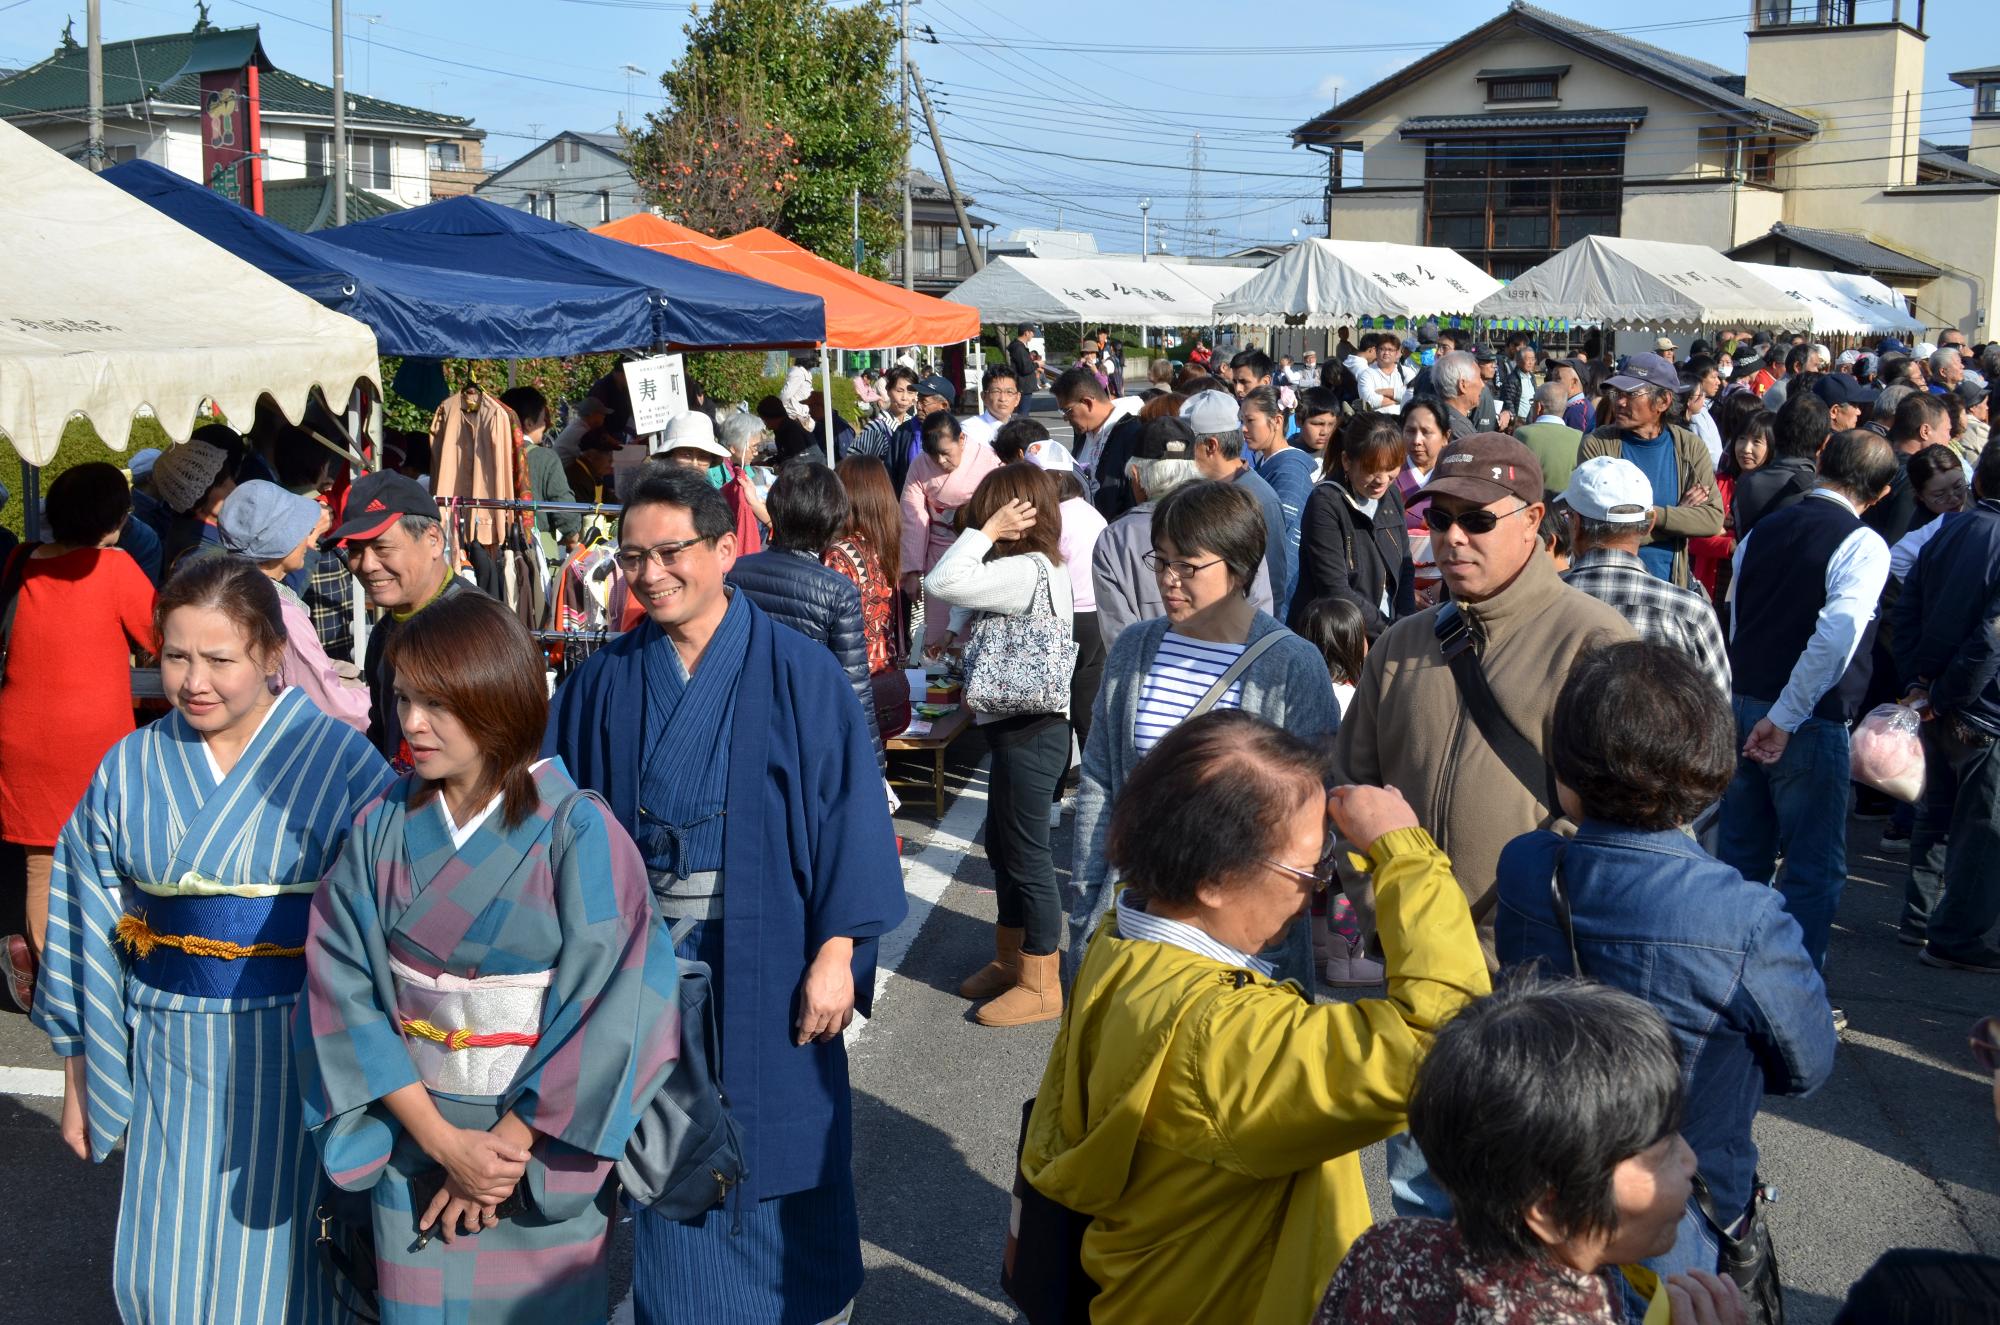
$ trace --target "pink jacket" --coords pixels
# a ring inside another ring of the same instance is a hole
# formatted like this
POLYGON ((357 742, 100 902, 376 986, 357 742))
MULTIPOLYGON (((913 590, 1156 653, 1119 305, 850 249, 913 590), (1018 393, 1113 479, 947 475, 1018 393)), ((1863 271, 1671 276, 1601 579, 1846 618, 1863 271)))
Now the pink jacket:
POLYGON ((957 510, 967 503, 985 476, 1002 466, 997 456, 988 444, 966 439, 957 469, 947 474, 939 469, 936 461, 920 450, 912 463, 903 489, 902 562, 904 572, 928 573, 955 541, 958 531, 954 525, 957 510))
POLYGON ((277 676, 281 685, 298 687, 323 713, 366 734, 369 724, 370 693, 365 686, 346 685, 323 649, 309 612, 287 594, 281 594, 281 609, 288 640, 277 676))

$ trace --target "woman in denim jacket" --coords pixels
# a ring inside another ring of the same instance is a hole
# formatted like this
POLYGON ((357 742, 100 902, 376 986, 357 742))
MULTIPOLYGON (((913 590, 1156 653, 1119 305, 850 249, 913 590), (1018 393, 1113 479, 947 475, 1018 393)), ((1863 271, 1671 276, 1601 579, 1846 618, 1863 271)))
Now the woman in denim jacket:
POLYGON ((1514 839, 1499 858, 1496 940, 1502 966, 1541 959, 1556 973, 1574 970, 1648 1000, 1666 1017, 1676 1039, 1688 1095, 1683 1134, 1697 1155, 1700 1180, 1671 1253, 1645 1263, 1663 1276, 1718 1265, 1719 1239, 1699 1206, 1703 1184, 1722 1228, 1737 1233, 1751 1205, 1758 1162, 1751 1127, 1765 1093, 1798 1097, 1819 1088, 1831 1072, 1836 1037, 1824 984, 1804 950, 1802 932, 1776 890, 1750 881, 1704 852, 1685 827, 1727 787, 1736 762, 1733 724, 1713 683, 1685 654, 1665 646, 1627 641, 1579 656, 1556 702, 1551 753, 1564 811, 1580 825, 1574 839, 1540 831, 1514 839))

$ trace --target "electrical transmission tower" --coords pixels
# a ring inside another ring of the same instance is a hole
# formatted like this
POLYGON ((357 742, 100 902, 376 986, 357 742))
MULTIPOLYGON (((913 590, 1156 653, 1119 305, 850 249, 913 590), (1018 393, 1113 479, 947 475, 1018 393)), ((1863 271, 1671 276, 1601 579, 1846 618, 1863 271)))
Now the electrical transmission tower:
POLYGON ((1197 132, 1192 135, 1188 158, 1188 174, 1185 219, 1185 231, 1190 254, 1194 253, 1196 244, 1202 245, 1201 253, 1209 253, 1202 192, 1203 153, 1201 134, 1197 132))

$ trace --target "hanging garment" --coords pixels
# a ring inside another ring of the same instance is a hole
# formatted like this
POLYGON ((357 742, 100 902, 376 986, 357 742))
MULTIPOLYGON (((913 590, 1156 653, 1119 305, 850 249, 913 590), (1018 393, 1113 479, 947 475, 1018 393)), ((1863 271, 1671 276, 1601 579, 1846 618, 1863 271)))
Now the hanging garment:
MULTIPOLYGON (((472 385, 445 399, 434 414, 430 432, 433 451, 433 493, 442 503, 451 497, 514 501, 533 501, 526 456, 526 441, 516 415, 496 398, 489 397, 472 385)), ((465 532, 468 541, 491 549, 500 545, 509 523, 532 523, 532 512, 509 513, 472 507, 468 512, 465 532)))

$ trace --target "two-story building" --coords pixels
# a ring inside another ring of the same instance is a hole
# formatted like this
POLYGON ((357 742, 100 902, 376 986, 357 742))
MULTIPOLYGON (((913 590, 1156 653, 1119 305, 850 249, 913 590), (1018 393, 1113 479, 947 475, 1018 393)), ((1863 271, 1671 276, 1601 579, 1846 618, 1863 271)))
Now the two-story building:
POLYGON ((471 191, 488 201, 530 212, 534 215, 587 228, 598 226, 649 209, 629 166, 625 141, 620 134, 562 131, 486 177, 471 191))
MULTIPOLYGON (((921 171, 911 170, 912 228, 911 236, 913 289, 940 297, 974 274, 974 266, 960 234, 956 214, 944 183, 921 171)), ((973 197, 961 195, 983 259, 986 233, 995 223, 972 212, 973 197)), ((902 283, 902 253, 900 245, 884 255, 888 270, 884 279, 895 285, 902 283)))
POLYGON ((1931 326, 1957 325, 1976 338, 1995 334, 1994 285, 2000 277, 2000 69, 1970 70, 1953 77, 1974 90, 1973 143, 1958 148, 1924 138, 1924 49, 1921 0, 1886 0, 1886 17, 1858 16, 1856 0, 1754 0, 1744 74, 1513 0, 1498 17, 1333 107, 1292 132, 1293 143, 1327 155, 1329 235, 1454 248, 1498 277, 1512 277, 1589 234, 1699 243, 1751 258, 1870 272, 1893 284, 1931 326))
MULTIPOLYGON (((285 224, 332 213, 333 93, 330 87, 282 70, 265 54, 259 27, 217 28, 201 18, 189 32, 102 42, 104 153, 107 165, 139 157, 256 206, 285 224)), ((346 110, 350 219, 425 203, 432 199, 428 147, 437 142, 477 144, 485 135, 468 118, 430 112, 349 91, 346 110)), ((87 51, 68 29, 50 57, 0 81, 0 116, 51 148, 80 160, 86 157, 87 51)))

